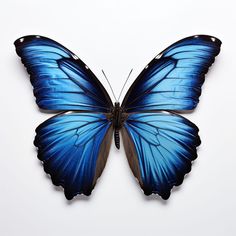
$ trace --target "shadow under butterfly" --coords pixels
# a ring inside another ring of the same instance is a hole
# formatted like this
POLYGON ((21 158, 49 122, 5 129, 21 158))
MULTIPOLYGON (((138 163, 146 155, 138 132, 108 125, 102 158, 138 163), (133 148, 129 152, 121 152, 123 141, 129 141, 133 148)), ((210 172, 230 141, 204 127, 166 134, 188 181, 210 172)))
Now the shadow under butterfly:
POLYGON ((186 173, 190 172, 192 161, 198 157, 196 149, 200 144, 197 126, 177 113, 194 109, 197 105, 207 71, 220 51, 221 41, 215 37, 204 35, 198 35, 182 39, 170 46, 155 57, 145 68, 130 87, 121 105, 117 102, 113 104, 106 90, 93 73, 76 55, 58 43, 48 38, 40 36, 28 36, 22 37, 15 41, 16 52, 21 58, 29 74, 37 104, 42 109, 61 112, 61 113, 47 120, 37 127, 34 144, 38 149, 38 157, 43 163, 46 173, 50 174, 53 183, 64 188, 65 196, 69 200, 78 194, 90 195, 105 166, 109 151, 113 134, 114 133, 115 144, 118 149, 120 145, 119 133, 121 132, 128 161, 132 171, 146 195, 158 194, 164 199, 168 199, 172 188, 181 184, 186 173))

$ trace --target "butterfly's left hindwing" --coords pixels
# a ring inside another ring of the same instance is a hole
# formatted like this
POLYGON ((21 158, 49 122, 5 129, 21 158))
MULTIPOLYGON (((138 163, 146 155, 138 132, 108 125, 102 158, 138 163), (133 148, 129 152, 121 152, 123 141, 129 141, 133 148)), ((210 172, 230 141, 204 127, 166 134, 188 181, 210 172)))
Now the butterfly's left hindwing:
POLYGON ((48 38, 40 36, 25 36, 15 41, 16 52, 21 58, 30 76, 33 87, 37 105, 42 109, 63 111, 68 110, 76 110, 102 112, 109 112, 113 104, 108 94, 103 86, 89 68, 75 55, 63 46, 56 42, 48 38))
POLYGON ((158 194, 164 199, 168 199, 173 186, 181 185, 185 174, 191 170, 191 163, 197 156, 196 148, 200 145, 200 139, 198 135, 198 128, 188 120, 178 115, 166 112, 156 112, 154 113, 139 113, 129 114, 127 119, 124 124, 122 132, 126 154, 128 158, 130 166, 134 174, 138 179, 140 184, 146 195, 149 195, 153 193, 158 194))
POLYGON ((49 119, 40 125, 36 130, 35 145, 38 149, 38 157, 43 163, 46 173, 50 174, 52 180, 55 185, 60 185, 64 187, 65 195, 67 199, 72 199, 75 195, 80 194, 89 195, 94 187, 97 179, 101 174, 104 168, 106 162, 110 147, 112 135, 112 130, 111 123, 104 114, 80 113, 73 112, 71 113, 61 114, 49 119))

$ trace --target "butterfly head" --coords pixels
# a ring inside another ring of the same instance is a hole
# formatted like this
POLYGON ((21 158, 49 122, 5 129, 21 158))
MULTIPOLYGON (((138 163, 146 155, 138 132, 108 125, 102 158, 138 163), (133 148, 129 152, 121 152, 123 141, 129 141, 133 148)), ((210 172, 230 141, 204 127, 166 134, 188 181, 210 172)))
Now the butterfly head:
POLYGON ((114 105, 115 108, 120 108, 120 103, 119 102, 115 102, 114 105))

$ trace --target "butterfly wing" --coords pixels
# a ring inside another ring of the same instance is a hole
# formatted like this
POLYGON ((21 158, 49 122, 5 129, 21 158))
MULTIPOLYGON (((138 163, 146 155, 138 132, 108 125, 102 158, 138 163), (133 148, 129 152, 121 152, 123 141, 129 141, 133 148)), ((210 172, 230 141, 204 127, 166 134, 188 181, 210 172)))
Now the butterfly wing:
POLYGON ((112 130, 111 122, 105 114, 99 113, 91 113, 67 112, 53 117, 44 122, 36 130, 35 145, 38 149, 38 157, 43 163, 45 171, 50 175, 54 184, 63 186, 66 198, 69 200, 78 194, 82 194, 89 195, 94 187, 97 179, 101 174, 104 168, 110 148, 113 128, 112 130))
POLYGON ((203 35, 198 35, 183 39, 175 43, 166 49, 150 62, 141 73, 129 89, 123 101, 122 106, 126 112, 134 112, 160 110, 192 110, 197 106, 201 92, 201 87, 204 81, 204 78, 209 68, 220 51, 221 41, 215 37, 203 35))
POLYGON ((138 180, 145 194, 149 195, 153 193, 158 194, 164 199, 168 199, 173 186, 181 185, 185 174, 191 170, 191 162, 197 158, 196 148, 200 145, 200 139, 198 135, 198 129, 195 125, 185 118, 181 116, 167 112, 156 112, 154 113, 137 113, 129 114, 122 130, 122 135, 124 142, 125 151, 131 168, 135 176, 138 180))
POLYGON ((34 89, 34 94, 36 98, 36 102, 40 108, 50 110, 56 110, 60 111, 69 110, 94 111, 99 112, 109 112, 112 106, 112 102, 108 94, 102 85, 93 73, 78 57, 63 46, 56 42, 48 38, 40 36, 25 36, 15 41, 16 52, 21 57, 22 61, 30 75, 30 79, 34 89))
POLYGON ((109 113, 113 106, 111 99, 102 85, 91 71, 80 59, 67 49, 58 43, 48 38, 40 36, 25 36, 15 41, 16 51, 21 58, 27 70, 30 75, 30 79, 34 89, 34 94, 36 98, 36 102, 40 108, 49 110, 66 111, 72 110, 75 112, 67 112, 56 116, 42 123, 36 130, 35 145, 38 149, 38 158, 43 162, 45 171, 50 175, 54 184, 63 186, 66 198, 71 199, 77 194, 82 194, 89 195, 95 185, 97 179, 101 174, 104 168, 108 154, 110 146, 112 134, 112 128, 109 113))
POLYGON ((186 38, 175 43, 166 49, 150 62, 137 78, 128 91, 122 104, 122 107, 127 117, 122 132, 126 154, 131 168, 134 174, 137 178, 145 194, 157 193, 164 199, 168 199, 172 187, 181 184, 185 174, 191 170, 191 163, 197 156, 196 148, 200 143, 200 139, 198 135, 198 128, 192 123, 183 117, 167 111, 174 111, 192 110, 197 106, 201 92, 201 87, 204 81, 205 75, 219 53, 221 44, 220 40, 211 36, 199 35, 186 38), (167 112, 159 112, 162 110, 167 112))

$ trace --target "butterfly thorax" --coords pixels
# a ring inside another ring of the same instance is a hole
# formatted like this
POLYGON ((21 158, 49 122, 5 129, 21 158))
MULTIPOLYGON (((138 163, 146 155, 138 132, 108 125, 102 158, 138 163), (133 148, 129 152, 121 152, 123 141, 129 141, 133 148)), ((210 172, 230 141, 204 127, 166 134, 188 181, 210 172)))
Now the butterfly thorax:
POLYGON ((114 131, 114 138, 115 144, 118 149, 120 148, 120 140, 119 131, 122 127, 125 120, 125 113, 124 115, 123 111, 122 107, 121 107, 119 102, 115 102, 115 104, 112 113, 112 119, 114 131))

